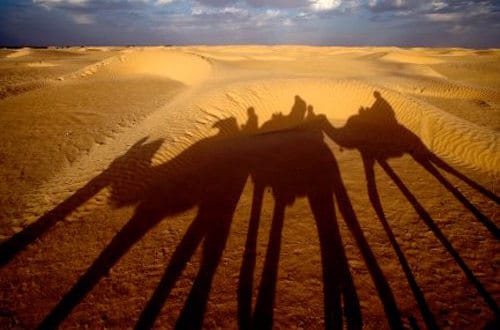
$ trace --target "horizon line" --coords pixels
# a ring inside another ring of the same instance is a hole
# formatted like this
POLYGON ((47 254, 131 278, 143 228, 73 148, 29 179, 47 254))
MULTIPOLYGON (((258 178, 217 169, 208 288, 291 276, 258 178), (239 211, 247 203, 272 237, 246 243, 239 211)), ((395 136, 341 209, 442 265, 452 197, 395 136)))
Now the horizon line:
POLYGON ((260 44, 256 43, 242 43, 201 44, 194 43, 192 44, 167 44, 152 43, 150 44, 48 44, 44 45, 28 44, 13 45, 5 44, 0 44, 0 49, 15 49, 28 48, 37 49, 60 48, 76 48, 93 47, 97 48, 102 47, 122 47, 126 48, 139 47, 215 47, 248 46, 271 47, 284 47, 291 46, 314 47, 331 47, 354 48, 391 48, 389 47, 408 49, 416 48, 453 49, 489 50, 500 50, 500 46, 496 47, 475 47, 453 46, 436 46, 414 45, 398 45, 394 44, 378 45, 373 45, 369 44, 359 45, 354 44, 350 45, 340 44, 327 44, 323 45, 294 43, 264 43, 260 44))

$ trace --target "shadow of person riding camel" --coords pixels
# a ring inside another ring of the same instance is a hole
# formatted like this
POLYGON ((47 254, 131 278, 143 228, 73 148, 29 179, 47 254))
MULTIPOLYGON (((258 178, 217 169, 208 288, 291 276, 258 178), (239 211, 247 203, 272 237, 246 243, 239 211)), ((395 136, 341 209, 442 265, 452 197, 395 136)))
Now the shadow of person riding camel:
POLYGON ((293 204, 297 197, 307 197, 316 223, 322 257, 325 328, 342 329, 344 314, 348 328, 360 328, 362 323, 359 302, 350 271, 341 238, 334 205, 335 200, 345 222, 355 238, 382 300, 391 326, 397 328, 402 326, 395 300, 390 288, 365 238, 353 209, 342 179, 336 159, 323 138, 323 120, 316 120, 312 107, 307 108, 304 100, 296 95, 294 105, 288 115, 276 114, 260 128, 258 137, 261 141, 259 148, 252 159, 251 174, 254 185, 254 194, 238 289, 239 308, 238 312, 240 328, 271 329, 273 322, 273 313, 282 231, 286 206, 293 204), (270 234, 259 291, 253 314, 251 303, 257 238, 263 194, 266 187, 271 187, 275 202, 270 234), (343 313, 341 300, 344 304, 343 313))
MULTIPOLYGON (((176 324, 176 328, 201 328, 213 278, 226 244, 234 212, 248 177, 254 182, 253 199, 238 286, 238 319, 241 328, 272 328, 273 311, 282 233, 287 205, 291 205, 297 197, 307 197, 318 229, 322 261, 325 328, 342 328, 344 316, 348 328, 356 329, 362 326, 361 310, 341 238, 334 203, 338 204, 341 215, 355 239, 382 301, 391 328, 402 328, 401 318, 392 292, 363 233, 342 180, 336 158, 324 140, 324 133, 341 146, 360 150, 365 166, 371 201, 381 221, 386 223, 374 183, 373 164, 411 151, 420 150, 417 158, 420 165, 432 160, 491 198, 496 197, 452 168, 428 151, 415 135, 417 148, 388 139, 377 138, 389 133, 377 127, 372 128, 374 122, 387 122, 390 131, 396 126, 396 134, 411 134, 398 124, 388 104, 379 94, 374 106, 349 119, 345 127, 339 129, 332 127, 324 115, 314 115, 314 109, 297 95, 289 115, 276 114, 259 128, 255 109, 248 108, 248 121, 240 129, 233 117, 214 123, 219 133, 194 144, 167 163, 152 167, 151 159, 161 145, 161 140, 146 143, 145 139, 138 142, 126 153, 114 161, 105 171, 36 222, 0 245, 2 266, 55 224, 107 186, 111 188, 111 202, 118 207, 137 204, 134 214, 41 324, 40 328, 56 328, 122 256, 151 229, 166 217, 197 207, 197 214, 173 252, 163 276, 136 324, 136 328, 151 328, 173 287, 198 246, 202 244, 202 258, 198 273, 176 324), (256 305, 252 314, 252 294, 257 235, 265 187, 271 187, 275 202, 270 235, 256 305), (116 179, 124 175, 139 185, 131 187, 116 179)), ((405 270, 423 313, 426 305, 390 229, 384 225, 405 270)), ((452 247, 421 206, 414 206, 447 248, 452 247)), ((456 252, 456 259, 472 280, 476 279, 456 252)), ((402 192, 415 205, 420 205, 401 183, 402 192)), ((451 192, 464 203, 470 203, 456 190, 451 192)), ((428 312, 427 325, 433 326, 432 314, 428 312)))
POLYGON ((500 203, 500 198, 448 164, 427 148, 418 136, 397 122, 394 111, 388 102, 381 96, 380 92, 374 91, 375 103, 369 108, 360 107, 358 114, 350 117, 344 127, 336 128, 323 118, 323 127, 325 134, 342 147, 349 149, 356 149, 360 152, 364 167, 370 201, 398 257, 421 310, 426 324, 430 328, 437 328, 435 321, 412 274, 411 270, 398 244, 386 218, 376 184, 374 167, 377 162, 405 196, 425 223, 447 250, 462 269, 467 277, 476 288, 495 315, 499 315, 498 305, 460 256, 429 214, 407 187, 386 160, 408 154, 428 172, 477 218, 490 232, 497 240, 500 236, 499 228, 486 216, 479 211, 463 194, 442 175, 438 168, 443 170, 454 176, 496 203, 500 203))
POLYGON ((344 127, 338 129, 328 125, 325 133, 338 144, 343 147, 351 149, 358 149, 362 158, 369 188, 373 191, 374 179, 373 169, 375 162, 379 163, 384 169, 388 168, 387 160, 408 154, 432 175, 466 207, 471 211, 474 215, 496 238, 500 238, 500 231, 496 225, 465 198, 462 193, 449 182, 438 170, 439 168, 455 176, 484 195, 498 203, 500 198, 459 172, 428 149, 418 136, 397 122, 394 111, 387 101, 383 98, 379 92, 375 90, 374 95, 376 100, 370 108, 361 107, 358 114, 350 117, 344 127))
MULTIPOLYGON (((286 205, 292 204, 297 196, 308 196, 318 226, 322 256, 326 323, 327 327, 341 328, 343 320, 341 308, 341 297, 343 297, 347 322, 353 328, 361 328, 361 317, 359 303, 347 262, 335 216, 332 196, 336 194, 344 217, 356 219, 341 179, 335 159, 323 140, 322 132, 310 126, 300 128, 305 112, 305 102, 297 96, 290 115, 276 114, 257 131, 253 108, 248 109, 249 120, 242 127, 242 134, 229 137, 227 141, 234 149, 230 151, 231 166, 247 171, 254 183, 254 195, 245 251, 241 269, 238 293, 238 306, 240 328, 271 328, 273 323, 272 312, 273 308, 282 229, 286 205), (275 204, 271 233, 258 297, 253 316, 251 303, 255 260, 255 245, 263 194, 266 187, 272 187, 275 204)), ((158 286, 136 324, 136 328, 148 328, 152 326, 181 271, 193 253, 199 239, 191 235, 191 226, 174 252, 171 260, 158 286)), ((210 282, 220 257, 218 253, 211 267, 200 266, 199 276, 205 279, 204 286, 195 282, 176 324, 177 329, 202 327, 203 315, 210 288, 210 282)), ((378 282, 383 282, 383 276, 364 240, 363 246, 378 282)), ((222 248, 225 244, 231 219, 228 214, 224 235, 220 235, 221 228, 213 236, 222 248)), ((207 236, 205 240, 205 250, 216 243, 207 236)), ((363 236, 358 225, 356 237, 363 236)))
POLYGON ((371 108, 361 108, 359 114, 349 118, 346 125, 341 128, 334 128, 323 115, 315 116, 313 107, 309 105, 306 112, 306 103, 297 95, 290 115, 274 114, 271 120, 262 125, 260 132, 266 132, 270 137, 260 150, 271 149, 276 142, 275 150, 255 159, 265 159, 265 164, 252 164, 252 177, 255 185, 253 206, 240 276, 239 299, 239 312, 240 328, 272 328, 274 297, 279 257, 281 233, 286 205, 292 204, 296 197, 304 196, 308 198, 318 229, 322 254, 326 328, 341 328, 340 295, 343 294, 345 314, 348 328, 355 328, 361 326, 361 317, 356 295, 342 246, 332 200, 333 196, 346 223, 353 235, 367 265, 384 306, 391 328, 401 328, 402 324, 393 294, 364 236, 348 197, 334 156, 323 141, 323 132, 342 147, 359 150, 364 164, 370 200, 397 255, 422 314, 427 327, 431 329, 439 328, 412 273, 409 265, 390 227, 383 211, 376 186, 373 168, 375 161, 379 162, 415 208, 424 221, 449 252, 492 310, 498 315, 498 306, 418 201, 409 191, 385 161, 390 158, 400 157, 408 153, 433 176, 481 221, 492 234, 498 238, 498 230, 495 225, 464 197, 434 166, 438 167, 454 175, 498 204, 499 198, 449 165, 429 150, 416 135, 397 122, 393 109, 379 92, 374 92, 375 101, 371 108), (275 202, 275 206, 267 254, 253 318, 251 310, 252 277, 255 264, 256 241, 263 191, 266 186, 272 187, 275 202), (273 140, 272 132, 279 134, 281 139, 273 140))
MULTIPOLYGON (((275 194, 276 204, 272 236, 279 238, 282 232, 275 229, 283 219, 285 205, 293 202, 295 195, 308 193, 315 213, 323 217, 318 220, 322 237, 321 243, 328 260, 324 278, 330 284, 326 295, 329 308, 336 304, 340 309, 340 295, 335 292, 341 287, 350 294, 346 301, 353 301, 355 313, 359 314, 359 306, 350 275, 337 227, 333 221, 333 204, 327 202, 333 193, 332 184, 339 181, 339 171, 328 171, 335 163, 323 141, 321 132, 293 131, 285 136, 281 134, 248 134, 255 130, 257 121, 253 111, 249 110, 249 120, 244 127, 245 134, 239 132, 235 119, 231 118, 218 122, 214 125, 222 131, 217 136, 205 139, 193 145, 168 163, 151 168, 147 181, 150 185, 144 190, 134 215, 117 234, 85 273, 45 319, 39 327, 44 328, 56 327, 122 256, 147 232, 166 216, 198 206, 198 213, 173 253, 171 259, 159 284, 137 322, 136 328, 148 328, 152 326, 171 290, 198 246, 203 239, 202 259, 198 274, 176 324, 176 328, 201 328, 212 280, 226 243, 234 210, 249 173, 255 181, 272 187, 275 194), (322 168, 332 179, 321 180, 322 168), (340 263, 342 271, 333 270, 335 263, 340 263), (290 168, 299 169, 300 173, 290 173, 290 168), (290 142, 297 144, 292 151, 290 142), (287 152, 280 156, 280 150, 287 152), (340 285, 345 282, 349 285, 340 285)), ((286 127, 296 122, 305 112, 305 102, 297 97, 292 113, 285 117, 286 127)), ((261 297, 274 296, 275 279, 262 285, 261 297)), ((267 257, 266 268, 270 278, 275 278, 276 268, 276 259, 267 257)), ((279 245, 273 237, 268 250, 270 255, 279 255, 279 245)), ((266 303, 264 308, 257 306, 257 311, 263 310, 266 318, 269 310, 268 300, 260 298, 266 303)), ((329 319, 342 323, 342 317, 329 312, 329 319)), ((348 318, 360 323, 360 315, 348 318)), ((272 121, 282 128, 281 119, 272 121)))

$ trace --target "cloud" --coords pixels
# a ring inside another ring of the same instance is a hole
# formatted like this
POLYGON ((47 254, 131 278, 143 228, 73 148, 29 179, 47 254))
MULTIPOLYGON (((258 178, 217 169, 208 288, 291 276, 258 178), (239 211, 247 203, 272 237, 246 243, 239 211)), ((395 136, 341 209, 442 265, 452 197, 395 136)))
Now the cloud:
POLYGON ((408 9, 419 7, 419 6, 426 1, 416 0, 368 0, 367 5, 372 11, 381 12, 386 11, 390 11, 408 9))
POLYGON ((416 15, 426 15, 432 13, 466 13, 470 11, 475 11, 479 8, 486 8, 485 13, 491 13, 500 10, 500 3, 496 0, 433 0, 429 1, 421 0, 366 0, 364 6, 370 11, 376 13, 391 13, 404 12, 416 15))
POLYGON ((48 9, 55 7, 62 7, 83 6, 87 4, 89 0, 33 0, 33 3, 44 7, 48 9))
POLYGON ((500 36, 497 32, 500 28, 500 2, 494 0, 243 0, 0 0, 0 43, 8 44, 32 42, 40 44, 49 43, 139 44, 150 43, 287 43, 325 44, 360 44, 443 45, 500 46, 500 36))
POLYGON ((429 21, 438 22, 453 22, 460 21, 464 17, 462 13, 427 13, 429 14, 425 14, 425 16, 429 21))
POLYGON ((434 0, 430 1, 414 0, 369 0, 365 3, 364 8, 373 15, 369 16, 372 21, 400 21, 402 24, 405 20, 410 24, 415 24, 430 23, 435 24, 435 28, 451 30, 450 26, 454 27, 459 23, 463 31, 468 26, 478 26, 486 24, 494 24, 495 20, 499 23, 500 15, 500 4, 493 0, 434 0))
POLYGON ((191 14, 195 16, 220 16, 218 17, 225 16, 248 16, 248 10, 232 6, 224 7, 219 7, 221 8, 215 7, 216 8, 203 6, 198 5, 191 8, 191 14))
POLYGON ((83 25, 86 25, 95 23, 94 17, 88 14, 73 14, 72 17, 75 23, 83 25))
POLYGON ((229 0, 197 0, 197 2, 203 5, 211 6, 216 7, 221 7, 233 4, 233 3, 237 1, 229 0))
POLYGON ((77 5, 81 5, 86 3, 90 1, 88 0, 33 0, 34 3, 37 3, 50 6, 51 5, 66 4, 77 5))
POLYGON ((144 8, 154 3, 159 3, 164 4, 172 2, 172 0, 32 0, 33 4, 49 9, 56 8, 54 9, 76 10, 80 9, 91 10, 120 10, 138 8, 144 8))
POLYGON ((313 10, 320 11, 330 10, 334 9, 338 7, 342 4, 342 0, 310 0, 310 6, 313 10))
POLYGON ((294 8, 307 6, 308 2, 308 0, 245 0, 246 3, 252 6, 257 7, 283 8, 294 8))
POLYGON ((287 13, 279 9, 274 8, 260 9, 252 11, 247 8, 236 7, 232 6, 222 7, 209 7, 201 5, 197 5, 191 9, 191 16, 181 15, 176 16, 177 25, 182 20, 184 24, 188 24, 192 27, 194 26, 203 28, 207 27, 236 32, 242 30, 254 28, 262 28, 272 26, 289 26, 294 25, 292 21, 287 15, 287 13))

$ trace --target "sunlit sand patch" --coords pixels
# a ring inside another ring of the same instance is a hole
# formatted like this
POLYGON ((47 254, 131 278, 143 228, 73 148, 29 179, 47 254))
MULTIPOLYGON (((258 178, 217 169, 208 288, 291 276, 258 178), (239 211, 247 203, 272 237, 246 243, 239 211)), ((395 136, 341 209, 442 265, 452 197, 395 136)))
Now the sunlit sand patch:
POLYGON ((31 54, 31 49, 27 48, 23 48, 15 51, 14 52, 7 55, 6 58, 16 58, 26 56, 31 54))
POLYGON ((435 64, 444 62, 441 59, 424 55, 420 55, 416 54, 414 55, 408 52, 390 52, 382 57, 383 60, 388 61, 404 63, 419 64, 435 64))
POLYGON ((32 62, 25 64, 29 67, 39 68, 48 67, 52 67, 58 65, 53 63, 42 61, 38 61, 40 62, 32 62))
POLYGON ((130 49, 123 51, 123 55, 119 55, 89 66, 78 71, 69 77, 85 77, 97 74, 107 77, 133 75, 145 75, 162 77, 178 81, 187 85, 193 85, 202 81, 208 77, 211 69, 210 64, 205 60, 199 56, 189 54, 177 51, 167 50, 159 48, 154 49, 140 49, 134 50, 130 49), (175 63, 183 63, 183 65, 179 65, 175 63))

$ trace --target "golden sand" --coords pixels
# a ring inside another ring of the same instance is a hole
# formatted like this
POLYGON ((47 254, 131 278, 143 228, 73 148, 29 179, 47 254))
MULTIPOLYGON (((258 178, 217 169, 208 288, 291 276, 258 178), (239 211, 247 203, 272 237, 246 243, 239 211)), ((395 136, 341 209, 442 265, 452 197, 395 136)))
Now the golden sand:
POLYGON ((0 231, 3 268, 0 272, 0 325, 32 328, 44 320, 50 325, 124 328, 153 321, 158 328, 181 326, 233 328, 247 324, 252 317, 245 306, 253 302, 255 326, 273 324, 277 328, 322 328, 343 319, 335 306, 335 291, 340 289, 345 310, 344 323, 371 329, 404 326, 455 328, 475 328, 493 324, 499 298, 498 179, 500 172, 500 49, 484 50, 380 47, 226 46, 216 47, 194 46, 186 47, 127 47, 0 50, 0 231), (153 294, 164 273, 173 278, 164 301, 153 294), (255 251, 248 251, 252 220, 260 222, 255 228, 255 251), (263 201, 260 216, 251 215, 259 200, 259 190, 263 201), (143 314, 156 304, 160 313, 143 314), (106 248, 113 238, 120 248, 106 248), (352 280, 330 279, 348 275, 352 280))

